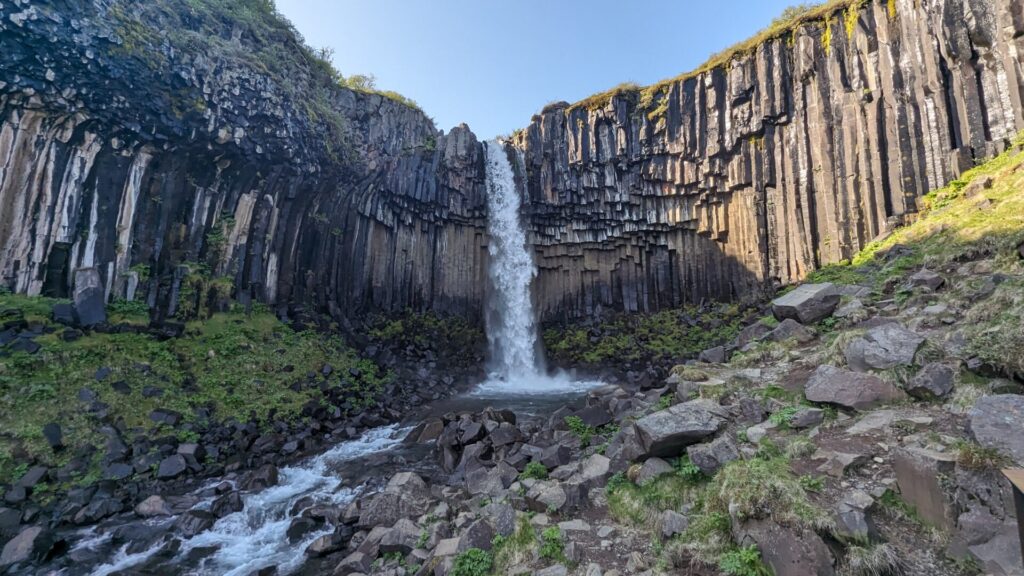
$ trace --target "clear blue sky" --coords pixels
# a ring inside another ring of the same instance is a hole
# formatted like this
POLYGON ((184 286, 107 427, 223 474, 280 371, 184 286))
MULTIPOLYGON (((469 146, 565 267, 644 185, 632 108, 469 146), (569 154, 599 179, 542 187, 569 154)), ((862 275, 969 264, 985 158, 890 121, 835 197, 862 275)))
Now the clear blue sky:
POLYGON ((796 0, 414 0, 277 0, 278 10, 291 20, 312 47, 333 47, 335 66, 345 75, 364 73, 376 75, 378 88, 393 90, 413 99, 446 131, 464 121, 480 138, 490 138, 524 126, 547 103, 558 100, 575 101, 625 81, 647 84, 696 68, 711 54, 754 34, 796 0))

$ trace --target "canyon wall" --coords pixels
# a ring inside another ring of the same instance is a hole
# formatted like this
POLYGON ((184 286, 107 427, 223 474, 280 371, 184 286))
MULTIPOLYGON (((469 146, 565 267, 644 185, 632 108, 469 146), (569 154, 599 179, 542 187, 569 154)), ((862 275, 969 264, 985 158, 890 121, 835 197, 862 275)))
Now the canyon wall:
POLYGON ((421 111, 385 96, 341 88, 285 23, 258 9, 256 0, 240 0, 235 10, 249 9, 250 22, 225 20, 178 0, 147 3, 102 0, 0 1, 0 262, 3 286, 20 293, 68 296, 79 268, 98 268, 109 299, 146 300, 161 318, 231 297, 274 304, 310 305, 339 317, 375 310, 429 309, 479 318, 482 305, 486 251, 482 146, 465 126, 443 135, 421 111))
POLYGON ((952 180, 977 161, 999 152, 1024 126, 1024 3, 1020 0, 897 0, 867 2, 856 12, 836 12, 827 29, 823 21, 806 23, 794 34, 766 42, 725 66, 666 83, 658 90, 625 89, 575 105, 549 104, 513 142, 522 151, 531 236, 540 269, 536 292, 542 316, 548 319, 590 315, 601 307, 647 312, 710 298, 729 300, 750 298, 771 287, 800 280, 813 268, 850 257, 868 242, 918 208, 921 195, 952 180))
MULTIPOLYGON (((334 74, 262 0, 229 3, 171 0, 141 3, 124 0, 0 0, 0 284, 19 293, 69 295, 78 269, 97 268, 110 300, 144 300, 161 320, 234 299, 329 313, 338 320, 374 311, 432 310, 481 320, 487 282, 486 186, 482 146, 465 125, 444 134, 421 111, 389 96, 340 88, 334 74)), ((918 208, 920 195, 953 179, 976 161, 999 152, 1024 125, 1024 0, 870 0, 854 13, 839 11, 828 21, 811 21, 718 67, 645 90, 625 89, 575 105, 551 104, 513 137, 510 150, 524 198, 523 216, 540 271, 533 290, 543 320, 589 316, 603 309, 648 312, 707 299, 748 300, 850 255, 918 208)))

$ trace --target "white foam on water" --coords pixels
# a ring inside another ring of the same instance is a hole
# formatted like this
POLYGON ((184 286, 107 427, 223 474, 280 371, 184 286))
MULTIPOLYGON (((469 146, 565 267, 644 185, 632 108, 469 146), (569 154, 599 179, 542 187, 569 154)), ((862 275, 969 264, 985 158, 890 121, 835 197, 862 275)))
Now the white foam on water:
POLYGON ((299 568, 305 562, 304 549, 319 537, 331 533, 330 529, 312 533, 296 544, 289 543, 286 533, 292 519, 290 511, 299 499, 309 496, 319 503, 346 504, 352 501, 360 491, 356 488, 340 488, 340 479, 330 469, 330 464, 352 459, 387 450, 400 443, 403 435, 396 424, 368 431, 358 439, 340 444, 300 466, 283 468, 279 471, 281 478, 279 485, 243 497, 244 507, 242 511, 227 516, 218 521, 211 530, 201 533, 183 544, 181 556, 196 548, 215 546, 219 549, 204 562, 199 574, 214 574, 228 576, 244 576, 257 569, 276 564, 280 573, 286 574, 299 568))
POLYGON ((576 380, 565 374, 557 374, 552 376, 536 373, 529 373, 520 375, 502 376, 493 374, 470 392, 471 396, 486 398, 497 398, 513 396, 549 396, 573 394, 580 394, 603 385, 603 382, 594 380, 576 380))
POLYGON ((160 546, 154 546, 148 550, 132 554, 126 553, 129 545, 125 543, 114 555, 111 562, 98 567, 91 572, 91 576, 107 576, 134 566, 143 562, 159 551, 160 546))
MULTIPOLYGON (((286 533, 292 519, 291 509, 299 499, 309 496, 316 502, 344 505, 352 501, 360 492, 359 488, 340 487, 341 480, 331 469, 331 465, 390 449, 401 442, 407 431, 396 424, 369 430, 357 439, 342 443, 300 465, 281 469, 279 485, 243 496, 244 510, 221 518, 211 529, 183 542, 178 558, 182 560, 191 550, 212 546, 218 549, 196 570, 188 570, 191 575, 244 576, 257 569, 276 564, 280 574, 287 574, 301 567, 305 560, 304 549, 320 536, 331 533, 329 529, 307 535, 300 543, 290 544, 286 533)), ((111 562, 97 568, 94 574, 104 576, 142 563, 159 550, 159 545, 138 554, 126 554, 127 545, 115 554, 111 562)), ((75 547, 96 549, 110 540, 110 535, 85 534, 87 538, 75 547)), ((210 504, 208 499, 196 505, 195 509, 208 509, 210 504)))

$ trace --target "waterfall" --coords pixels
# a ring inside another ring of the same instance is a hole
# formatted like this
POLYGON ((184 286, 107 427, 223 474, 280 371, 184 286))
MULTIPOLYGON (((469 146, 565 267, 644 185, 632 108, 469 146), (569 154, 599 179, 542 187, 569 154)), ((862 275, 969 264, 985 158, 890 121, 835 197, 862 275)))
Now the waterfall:
POLYGON ((475 390, 474 394, 506 398, 510 395, 539 395, 576 393, 601 384, 595 381, 577 381, 563 374, 547 376, 542 357, 538 352, 538 332, 531 297, 531 283, 538 273, 528 248, 525 231, 520 216, 521 199, 515 183, 513 170, 502 142, 496 139, 485 143, 488 213, 490 290, 488 295, 486 324, 491 366, 490 377, 475 390))
POLYGON ((489 274, 491 289, 488 301, 487 334, 492 365, 492 380, 512 381, 534 379, 543 372, 537 353, 537 332, 529 287, 536 274, 536 268, 526 245, 526 237, 519 213, 521 203, 512 168, 502 143, 498 139, 485 143, 488 211, 489 252, 490 257, 489 274))

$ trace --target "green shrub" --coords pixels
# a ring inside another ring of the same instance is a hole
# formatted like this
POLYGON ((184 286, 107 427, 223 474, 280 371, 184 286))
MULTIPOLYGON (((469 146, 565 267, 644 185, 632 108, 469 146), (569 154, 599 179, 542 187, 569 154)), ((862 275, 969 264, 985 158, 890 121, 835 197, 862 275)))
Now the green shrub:
POLYGON ((557 526, 553 526, 544 530, 541 535, 540 557, 546 559, 559 562, 565 562, 564 549, 564 543, 561 531, 557 526))
POLYGON ((577 416, 566 416, 564 421, 568 427, 570 432, 578 438, 584 447, 588 446, 591 438, 595 432, 595 429, 585 424, 581 418, 577 416))
POLYGON ((491 572, 494 562, 492 555, 488 552, 477 548, 472 548, 460 554, 455 559, 451 571, 448 573, 452 576, 486 576, 491 572))
POLYGON ((784 429, 788 428, 794 416, 801 410, 801 406, 787 406, 769 416, 769 421, 777 426, 784 429))
POLYGON ((723 554, 719 562, 719 567, 722 572, 731 576, 772 576, 770 569, 763 563, 760 553, 755 545, 742 548, 738 548, 723 554))
POLYGON ((691 483, 696 483, 703 479, 703 474, 700 468, 694 464, 693 464, 688 455, 683 454, 676 462, 676 469, 678 476, 691 483))
POLYGON ((524 470, 520 473, 519 478, 521 480, 531 479, 540 480, 545 480, 548 476, 548 468, 541 463, 536 461, 531 461, 525 466, 524 470))

